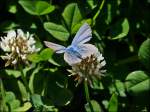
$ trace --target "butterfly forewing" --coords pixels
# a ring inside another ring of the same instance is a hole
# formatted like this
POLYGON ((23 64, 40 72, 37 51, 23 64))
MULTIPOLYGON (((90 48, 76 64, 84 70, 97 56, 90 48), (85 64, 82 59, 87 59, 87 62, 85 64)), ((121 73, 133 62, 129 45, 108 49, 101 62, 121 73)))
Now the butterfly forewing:
POLYGON ((75 36, 73 40, 71 45, 83 44, 89 41, 92 37, 92 31, 90 27, 86 22, 82 27, 81 25, 81 27, 75 36))
POLYGON ((57 53, 64 53, 66 48, 64 46, 53 43, 52 42, 44 41, 45 45, 50 48, 52 49, 57 53))

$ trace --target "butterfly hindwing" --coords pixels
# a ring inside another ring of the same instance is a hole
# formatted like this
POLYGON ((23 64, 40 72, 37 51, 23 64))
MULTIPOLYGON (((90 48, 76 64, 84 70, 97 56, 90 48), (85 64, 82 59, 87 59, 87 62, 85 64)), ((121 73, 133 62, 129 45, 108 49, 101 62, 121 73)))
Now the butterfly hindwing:
POLYGON ((52 42, 44 41, 45 45, 50 48, 52 49, 57 53, 64 53, 66 48, 64 46, 53 43, 52 42))
POLYGON ((78 46, 77 45, 78 51, 78 53, 83 57, 81 58, 86 58, 88 56, 92 56, 90 55, 94 54, 98 52, 98 50, 94 45, 90 44, 83 44, 78 46))
POLYGON ((76 52, 70 51, 68 51, 64 53, 64 60, 70 65, 72 65, 80 62, 81 60, 81 59, 76 52))

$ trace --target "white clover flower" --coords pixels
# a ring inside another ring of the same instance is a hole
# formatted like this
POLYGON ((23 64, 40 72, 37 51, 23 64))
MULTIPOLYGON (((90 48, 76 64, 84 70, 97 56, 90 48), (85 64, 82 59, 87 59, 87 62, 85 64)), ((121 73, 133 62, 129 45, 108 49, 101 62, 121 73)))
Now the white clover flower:
POLYGON ((27 55, 30 54, 35 53, 33 52, 37 52, 41 49, 38 48, 38 50, 35 46, 36 41, 34 39, 32 34, 30 35, 28 31, 25 35, 24 32, 20 29, 19 28, 16 32, 13 30, 12 30, 7 33, 7 36, 1 37, 0 46, 1 49, 5 52, 6 52, 6 54, 0 57, 3 57, 1 58, 8 61, 6 62, 5 66, 12 65, 10 64, 15 65, 19 62, 21 62, 28 63, 27 59, 27 55))
POLYGON ((76 64, 72 66, 72 70, 67 70, 72 74, 69 76, 76 76, 76 79, 74 79, 78 81, 77 85, 78 84, 80 83, 84 80, 87 80, 90 85, 92 86, 92 80, 93 78, 97 78, 100 79, 102 75, 103 77, 106 72, 106 68, 105 70, 104 68, 106 64, 105 60, 104 59, 104 58, 101 53, 97 52, 98 53, 92 54, 92 55, 87 57, 83 59, 82 60, 81 62, 76 64))

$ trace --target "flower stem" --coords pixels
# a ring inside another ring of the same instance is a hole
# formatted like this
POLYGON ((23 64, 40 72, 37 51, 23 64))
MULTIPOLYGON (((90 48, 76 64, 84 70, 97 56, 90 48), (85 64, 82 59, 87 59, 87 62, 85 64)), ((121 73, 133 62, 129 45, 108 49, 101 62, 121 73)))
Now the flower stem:
POLYGON ((20 70, 21 74, 21 77, 26 88, 27 92, 29 92, 30 96, 32 93, 30 89, 27 81, 23 71, 22 65, 19 65, 20 70))
POLYGON ((98 10, 94 16, 92 20, 92 23, 94 27, 95 21, 100 13, 104 5, 105 1, 106 0, 103 0, 98 10))
POLYGON ((84 80, 84 84, 85 94, 87 102, 89 105, 91 112, 94 112, 92 105, 90 101, 89 91, 88 86, 87 80, 84 80))

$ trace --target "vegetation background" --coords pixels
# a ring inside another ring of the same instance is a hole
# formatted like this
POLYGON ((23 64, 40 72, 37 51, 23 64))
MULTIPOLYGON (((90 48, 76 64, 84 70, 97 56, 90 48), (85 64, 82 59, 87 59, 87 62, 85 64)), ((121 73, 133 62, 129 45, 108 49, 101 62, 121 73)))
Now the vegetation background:
MULTIPOLYGON (((32 65, 23 67, 23 73, 27 81, 32 94, 29 93, 21 77, 21 73, 18 68, 15 68, 11 66, 5 67, 5 61, 0 58, 0 111, 48 111, 71 112, 93 112, 150 112, 150 31, 150 0, 88 0, 21 0, 0 0, 0 36, 5 36, 7 31, 20 28, 24 31, 28 31, 33 34, 37 42, 36 46, 42 50, 40 52, 29 56, 28 59, 32 65), (70 74, 67 70, 72 68, 63 61, 63 55, 55 55, 52 50, 45 48, 43 41, 45 40, 66 46, 69 46, 74 36, 80 27, 85 21, 91 26, 93 37, 90 43, 95 44, 106 60, 107 65, 106 67, 107 71, 106 76, 99 80, 93 80, 94 86, 89 86, 90 102, 91 106, 87 102, 85 96, 83 82, 76 87, 76 82, 73 77, 67 76, 70 74)), ((5 53, 0 49, 0 56, 5 53)))

